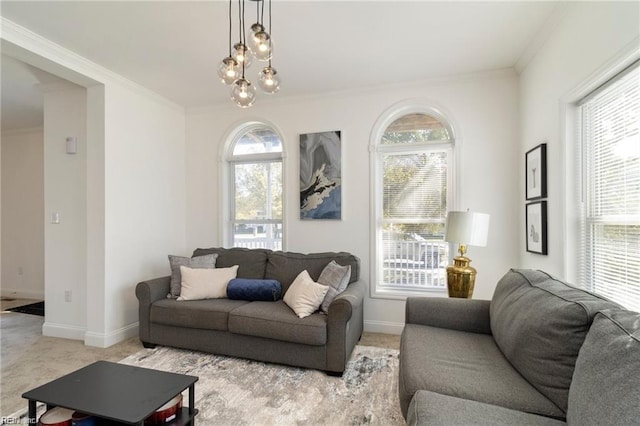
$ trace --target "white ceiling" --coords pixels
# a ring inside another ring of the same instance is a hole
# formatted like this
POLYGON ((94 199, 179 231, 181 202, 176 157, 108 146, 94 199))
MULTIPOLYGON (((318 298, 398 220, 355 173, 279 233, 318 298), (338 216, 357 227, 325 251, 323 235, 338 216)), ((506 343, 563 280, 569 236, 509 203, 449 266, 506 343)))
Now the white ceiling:
MULTIPOLYGON (((474 2, 394 1, 295 1, 274 0, 272 33, 275 45, 273 65, 282 77, 282 88, 278 97, 317 93, 427 79, 513 67, 537 40, 560 2, 520 1, 474 2)), ((3 1, 1 11, 2 16, 72 51, 152 90, 185 107, 196 107, 229 102, 229 87, 221 84, 216 76, 217 65, 228 53, 228 1, 68 1, 3 1)), ((6 73, 3 65, 3 111, 11 106, 5 101, 5 79, 18 78, 15 73, 6 73)), ((255 5, 247 0, 247 24, 255 22, 255 5)), ((248 79, 254 79, 259 69, 256 63, 247 71, 248 79)), ((238 33, 234 23, 234 43, 238 33)))

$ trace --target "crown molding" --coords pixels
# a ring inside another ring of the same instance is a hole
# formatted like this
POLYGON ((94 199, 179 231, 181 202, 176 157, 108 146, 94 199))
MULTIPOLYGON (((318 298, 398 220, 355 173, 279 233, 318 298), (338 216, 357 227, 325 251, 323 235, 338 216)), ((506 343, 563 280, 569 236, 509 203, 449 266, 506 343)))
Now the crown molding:
POLYGON ((565 1, 557 4, 551 14, 528 44, 514 66, 517 73, 521 74, 526 68, 549 38, 554 31, 567 14, 568 5, 565 1))
POLYGON ((101 84, 106 85, 117 85, 122 86, 142 96, 184 113, 184 107, 139 84, 132 81, 53 42, 32 31, 17 24, 12 21, 0 16, 0 39, 2 39, 2 53, 44 70, 84 87, 89 87, 101 84))

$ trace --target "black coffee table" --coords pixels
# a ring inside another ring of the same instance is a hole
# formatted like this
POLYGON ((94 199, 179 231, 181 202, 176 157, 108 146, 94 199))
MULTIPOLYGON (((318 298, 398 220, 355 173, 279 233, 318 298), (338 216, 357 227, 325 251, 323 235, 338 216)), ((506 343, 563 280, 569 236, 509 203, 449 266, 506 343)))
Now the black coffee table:
POLYGON ((195 416, 198 411, 194 408, 195 401, 194 386, 199 377, 166 372, 103 361, 99 361, 25 393, 21 396, 29 400, 29 424, 36 424, 36 401, 44 402, 50 408, 57 406, 74 410, 106 420, 110 424, 118 423, 143 425, 145 419, 184 390, 189 388, 189 407, 184 407, 171 425, 195 424, 195 416))

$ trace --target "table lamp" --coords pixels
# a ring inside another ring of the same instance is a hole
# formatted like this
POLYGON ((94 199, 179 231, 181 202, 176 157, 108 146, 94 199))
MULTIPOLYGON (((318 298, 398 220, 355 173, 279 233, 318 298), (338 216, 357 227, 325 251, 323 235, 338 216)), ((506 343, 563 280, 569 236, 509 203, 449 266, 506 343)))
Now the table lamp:
POLYGON ((477 271, 468 264, 472 261, 464 255, 467 251, 467 245, 486 247, 490 218, 489 214, 457 211, 450 211, 447 216, 445 228, 445 241, 459 244, 459 256, 454 257, 454 265, 447 266, 447 284, 449 297, 464 298, 471 298, 473 293, 477 271))

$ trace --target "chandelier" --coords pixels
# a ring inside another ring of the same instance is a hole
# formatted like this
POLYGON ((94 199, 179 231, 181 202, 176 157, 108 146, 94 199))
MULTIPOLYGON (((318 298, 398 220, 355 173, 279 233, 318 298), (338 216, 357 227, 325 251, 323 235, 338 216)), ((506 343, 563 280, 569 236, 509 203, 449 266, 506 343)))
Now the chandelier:
POLYGON ((245 26, 245 0, 238 0, 238 30, 239 38, 237 43, 232 44, 232 6, 233 0, 229 0, 229 55, 222 60, 218 68, 218 75, 223 83, 231 86, 231 98, 240 108, 248 108, 254 104, 256 97, 256 86, 250 80, 245 77, 245 72, 251 65, 254 58, 259 61, 266 62, 267 66, 263 67, 258 74, 258 84, 262 91, 268 94, 276 93, 280 87, 280 79, 276 70, 271 64, 273 49, 271 22, 271 0, 268 0, 268 33, 264 25, 264 12, 265 0, 249 0, 256 3, 256 21, 247 32, 245 26))

